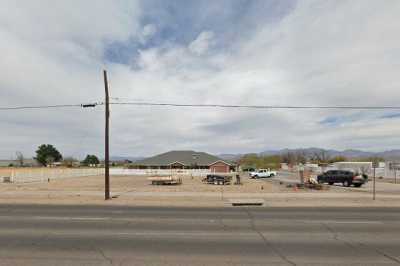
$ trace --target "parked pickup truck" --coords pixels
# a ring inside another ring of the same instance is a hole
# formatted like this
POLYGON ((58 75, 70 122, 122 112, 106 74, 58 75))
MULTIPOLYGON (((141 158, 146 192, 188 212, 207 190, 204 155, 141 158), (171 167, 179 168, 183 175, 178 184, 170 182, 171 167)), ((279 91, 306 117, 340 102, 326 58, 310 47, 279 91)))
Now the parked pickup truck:
POLYGON ((327 184, 332 185, 335 183, 340 183, 347 187, 354 185, 355 187, 359 187, 368 181, 368 176, 363 174, 358 174, 351 171, 341 170, 330 170, 318 176, 317 175, 317 179, 318 183, 329 183, 327 184))
POLYGON ((259 178, 272 177, 277 175, 277 172, 269 169, 259 169, 259 170, 252 172, 249 173, 250 178, 259 178))

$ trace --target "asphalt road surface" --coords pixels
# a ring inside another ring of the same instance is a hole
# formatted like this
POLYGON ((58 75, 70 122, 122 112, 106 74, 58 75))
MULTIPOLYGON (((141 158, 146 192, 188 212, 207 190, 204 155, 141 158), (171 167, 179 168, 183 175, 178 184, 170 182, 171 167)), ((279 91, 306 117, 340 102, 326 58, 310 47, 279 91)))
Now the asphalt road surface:
POLYGON ((0 265, 187 265, 400 265, 400 209, 392 208, 331 208, 327 209, 305 208, 249 208, 245 207, 209 208, 184 208, 69 206, 30 206, 0 205, 0 265))

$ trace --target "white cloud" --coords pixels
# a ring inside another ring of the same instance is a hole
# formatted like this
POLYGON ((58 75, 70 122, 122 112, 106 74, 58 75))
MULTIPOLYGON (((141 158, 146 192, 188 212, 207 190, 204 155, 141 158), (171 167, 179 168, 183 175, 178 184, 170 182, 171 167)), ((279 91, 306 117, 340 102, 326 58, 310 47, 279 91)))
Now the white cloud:
POLYGON ((157 26, 153 24, 146 24, 142 29, 140 39, 141 43, 145 43, 154 36, 157 32, 157 26))
POLYGON ((62 1, 40 0, 33 2, 29 1, 11 0, 6 0, 1 2, 3 7, 0 11, 0 22, 2 31, 6 31, 18 38, 22 42, 40 50, 45 49, 47 53, 53 52, 52 56, 66 52, 66 56, 73 56, 79 53, 79 48, 84 49, 83 52, 97 57, 101 55, 103 47, 107 41, 124 41, 138 31, 139 22, 135 19, 139 14, 139 8, 136 1, 118 1, 112 2, 103 0, 95 1, 91 0, 85 1, 74 0, 70 1, 62 1), (65 46, 74 47, 72 51, 65 46))
MULTIPOLYGON (((395 17, 400 5, 395 2, 385 6, 375 2, 360 2, 309 1, 299 3, 295 10, 282 20, 272 24, 265 24, 249 39, 243 39, 233 45, 233 49, 220 50, 211 56, 207 54, 213 35, 202 32, 188 47, 189 52, 180 46, 175 46, 142 52, 143 68, 135 74, 134 84, 145 87, 147 92, 138 92, 143 98, 184 102, 281 105, 396 105, 394 98, 387 95, 400 95, 395 89, 400 85, 395 68, 398 55, 396 48, 400 39, 395 33, 400 25, 395 17), (190 54, 203 55, 200 59, 190 54), (141 83, 143 76, 149 77, 141 83)), ((232 151, 251 151, 271 148, 317 146, 333 148, 353 148, 349 139, 359 136, 358 131, 370 132, 371 124, 377 124, 384 131, 387 124, 379 122, 379 113, 363 113, 360 118, 365 117, 361 122, 335 127, 319 124, 325 117, 353 115, 353 111, 253 111, 185 110, 181 112, 168 110, 159 115, 161 120, 170 122, 162 132, 168 131, 177 138, 170 142, 181 146, 184 140, 189 140, 194 146, 217 152, 232 151), (192 133, 178 135, 182 123, 178 115, 187 111, 191 115, 183 120, 192 133)), ((380 147, 369 145, 369 141, 353 141, 356 148, 373 149, 399 148, 400 142, 387 141, 380 135, 376 133, 376 141, 381 143, 380 147)), ((149 110, 144 110, 143 115, 148 115, 149 110)), ((153 137, 163 138, 161 133, 153 137)))
MULTIPOLYGON (((400 36, 400 24, 397 18, 400 8, 400 2, 361 1, 302 1, 286 16, 266 23, 263 16, 246 16, 256 20, 257 28, 245 34, 238 33, 232 43, 209 25, 196 37, 182 41, 170 38, 151 47, 140 49, 134 66, 103 62, 104 49, 109 43, 133 40, 143 44, 161 32, 163 27, 158 21, 140 25, 142 11, 140 5, 125 1, 112 2, 108 1, 28 2, 9 1, 4 3, 7 9, 0 9, 0 32, 2 56, 0 68, 3 74, 0 83, 0 105, 61 103, 103 99, 103 88, 101 70, 105 66, 109 71, 112 96, 167 102, 285 105, 396 105, 400 94, 398 72, 400 36)), ((334 148, 353 148, 376 149, 399 148, 400 142, 394 137, 398 135, 395 125, 398 119, 379 120, 380 112, 357 113, 352 111, 263 111, 150 107, 112 106, 112 153, 118 155, 147 155, 172 149, 195 149, 213 152, 247 152, 273 148, 315 146, 334 148), (328 116, 360 117, 336 126, 318 123, 328 116)), ((4 157, 18 150, 33 152, 32 147, 45 142, 54 142, 66 153, 102 152, 102 109, 95 111, 57 111, 22 113, 10 112, 4 116, 0 138, 4 140, 0 156, 4 157)), ((183 25, 182 31, 191 31, 183 25)))
MULTIPOLYGON (((138 22, 140 11, 135 2, 85 1, 14 1, 2 1, 0 12, 0 48, 2 52, 2 60, 0 60, 0 70, 3 74, 0 83, 0 106, 29 105, 45 105, 89 102, 102 100, 104 96, 101 72, 104 66, 103 53, 108 42, 121 41, 137 36, 138 22)), ((57 110, 41 110, 2 112, 0 137, 5 141, 1 143, 0 157, 7 157, 20 149, 27 156, 32 156, 36 146, 42 143, 54 143, 66 154, 82 155, 91 151, 101 154, 101 124, 92 121, 101 121, 103 116, 98 111, 61 109, 57 110)))
POLYGON ((189 44, 189 50, 195 54, 197 55, 201 55, 205 53, 209 50, 212 45, 212 42, 214 37, 214 33, 211 31, 202 31, 195 40, 189 44))

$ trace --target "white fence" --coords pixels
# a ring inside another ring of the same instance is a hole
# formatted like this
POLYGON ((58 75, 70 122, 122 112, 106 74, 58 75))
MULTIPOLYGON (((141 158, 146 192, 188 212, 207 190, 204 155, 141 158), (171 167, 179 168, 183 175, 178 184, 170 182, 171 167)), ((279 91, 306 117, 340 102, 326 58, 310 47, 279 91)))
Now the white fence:
MULTIPOLYGON (((43 182, 47 182, 49 180, 89 176, 104 175, 104 168, 8 168, 0 171, 0 182, 8 180, 14 183, 43 182)), ((208 174, 212 173, 209 169, 183 169, 185 170, 177 169, 145 169, 147 170, 137 169, 110 168, 110 175, 133 176, 165 176, 176 175, 200 177, 204 177, 208 174)), ((218 174, 226 175, 228 173, 213 173, 218 174)), ((231 175, 235 173, 230 173, 231 175)))
POLYGON ((159 176, 180 175, 195 176, 204 177, 208 174, 209 174, 213 173, 208 169, 131 169, 115 168, 111 168, 110 170, 110 174, 113 175, 117 175, 140 176, 159 176))
POLYGON ((396 171, 393 169, 386 168, 385 170, 384 177, 389 178, 396 178, 394 177, 399 178, 400 176, 400 170, 396 169, 396 171))
POLYGON ((40 182, 57 179, 78 177, 89 176, 104 175, 104 169, 102 168, 41 168, 26 168, 24 169, 11 169, 10 174, 10 181, 15 183, 34 182, 40 182))

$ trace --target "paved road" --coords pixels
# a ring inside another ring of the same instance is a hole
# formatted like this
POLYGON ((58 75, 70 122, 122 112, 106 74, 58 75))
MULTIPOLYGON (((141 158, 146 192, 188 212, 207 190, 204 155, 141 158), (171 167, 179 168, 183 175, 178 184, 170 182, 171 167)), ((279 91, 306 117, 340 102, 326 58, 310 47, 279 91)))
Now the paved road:
POLYGON ((283 208, 173 208, 62 206, 22 206, 0 205, 0 265, 177 265, 400 265, 400 209, 388 208, 349 209, 283 208))

